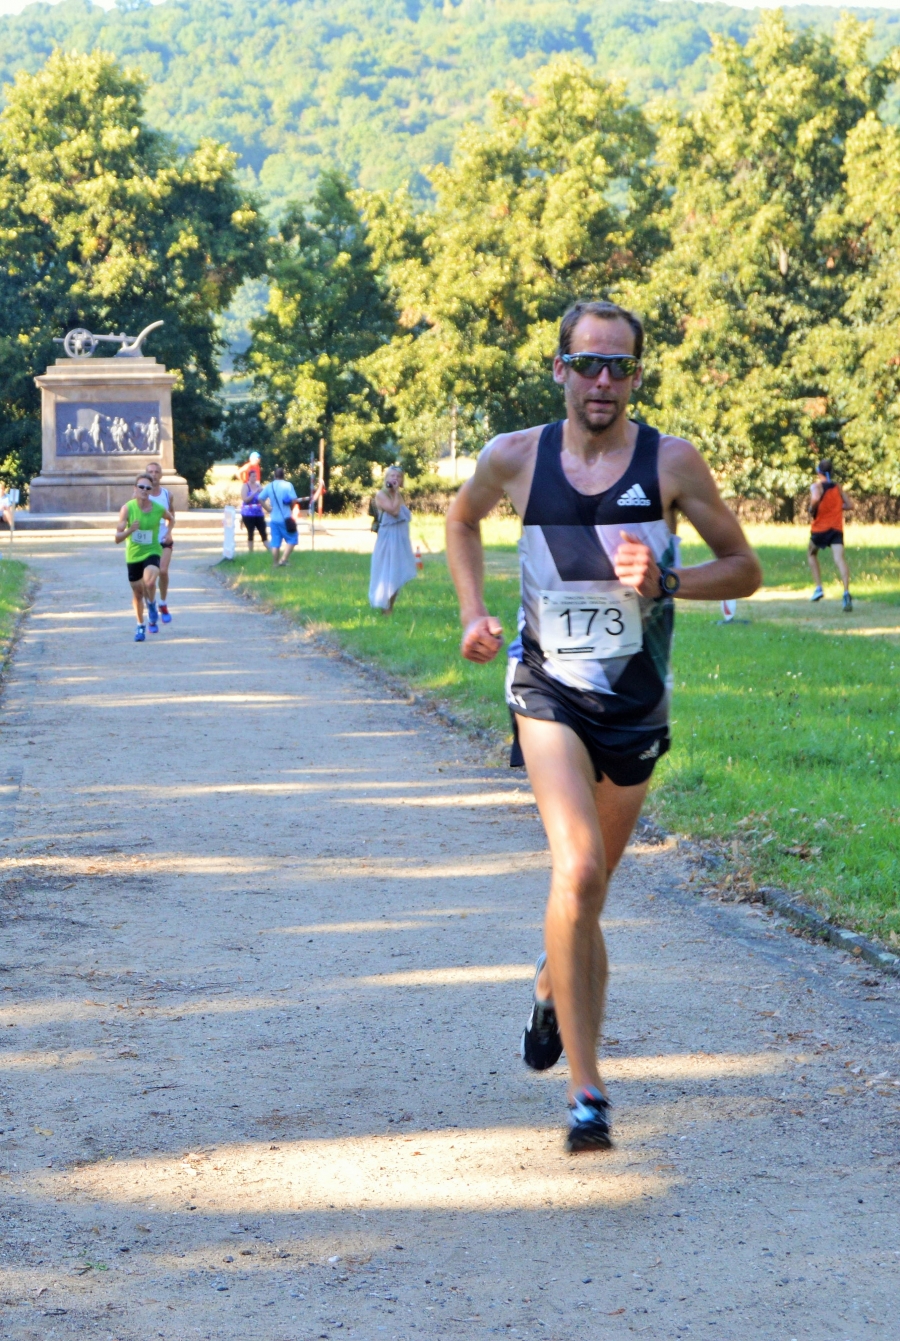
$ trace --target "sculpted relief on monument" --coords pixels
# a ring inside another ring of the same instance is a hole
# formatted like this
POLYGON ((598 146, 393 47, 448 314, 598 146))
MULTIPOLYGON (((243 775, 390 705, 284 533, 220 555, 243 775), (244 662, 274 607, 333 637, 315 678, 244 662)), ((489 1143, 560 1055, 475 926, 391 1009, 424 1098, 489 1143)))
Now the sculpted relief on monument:
POLYGON ((83 402, 56 402, 56 456, 152 454, 160 454, 160 408, 158 402, 112 402, 100 404, 83 402))

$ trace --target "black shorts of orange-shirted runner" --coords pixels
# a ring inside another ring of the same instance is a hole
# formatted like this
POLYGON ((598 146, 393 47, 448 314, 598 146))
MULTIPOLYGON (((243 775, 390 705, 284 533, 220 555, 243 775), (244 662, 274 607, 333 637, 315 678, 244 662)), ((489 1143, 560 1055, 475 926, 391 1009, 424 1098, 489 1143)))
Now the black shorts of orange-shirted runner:
POLYGON ((844 535, 842 530, 834 529, 828 529, 820 532, 812 531, 810 536, 811 542, 817 550, 830 548, 834 545, 843 545, 844 541, 844 535))

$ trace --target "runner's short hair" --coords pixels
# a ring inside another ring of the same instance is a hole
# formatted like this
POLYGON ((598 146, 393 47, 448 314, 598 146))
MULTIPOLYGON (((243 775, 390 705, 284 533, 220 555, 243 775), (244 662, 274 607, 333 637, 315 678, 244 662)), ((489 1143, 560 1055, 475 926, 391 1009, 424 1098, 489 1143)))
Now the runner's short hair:
POLYGON ((134 482, 135 486, 142 480, 147 480, 152 486, 152 481, 149 475, 145 472, 143 472, 136 477, 134 482))
POLYGON ((590 315, 603 320, 623 320, 631 327, 634 337, 634 356, 640 360, 643 352, 644 338, 643 324, 637 314, 612 302, 611 301, 579 301, 568 308, 561 320, 559 332, 559 354, 572 354, 571 343, 572 333, 579 320, 585 315, 590 315))
POLYGON ((817 466, 817 473, 824 475, 831 478, 833 474, 833 462, 829 459, 822 459, 817 466))
POLYGON ((284 468, 280 466, 276 466, 273 471, 273 478, 280 480, 284 480, 284 468))

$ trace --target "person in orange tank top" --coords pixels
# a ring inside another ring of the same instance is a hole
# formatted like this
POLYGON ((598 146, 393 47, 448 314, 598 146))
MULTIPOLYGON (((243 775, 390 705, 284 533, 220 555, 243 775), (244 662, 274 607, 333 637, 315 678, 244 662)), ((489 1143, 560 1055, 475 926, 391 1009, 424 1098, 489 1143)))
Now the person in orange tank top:
POLYGON ((817 602, 824 597, 818 554, 820 550, 831 548, 835 565, 843 583, 843 608, 845 612, 852 612, 852 600, 849 589, 849 570, 844 552, 843 521, 844 513, 852 510, 852 503, 834 480, 831 460, 820 461, 817 467, 817 478, 810 491, 809 511, 811 518, 811 533, 808 551, 808 560, 816 585, 810 601, 817 602))
POLYGON ((261 475, 260 454, 257 452, 251 452, 248 461, 239 468, 239 478, 242 484, 247 484, 251 478, 255 478, 256 486, 260 488, 261 482, 261 475))

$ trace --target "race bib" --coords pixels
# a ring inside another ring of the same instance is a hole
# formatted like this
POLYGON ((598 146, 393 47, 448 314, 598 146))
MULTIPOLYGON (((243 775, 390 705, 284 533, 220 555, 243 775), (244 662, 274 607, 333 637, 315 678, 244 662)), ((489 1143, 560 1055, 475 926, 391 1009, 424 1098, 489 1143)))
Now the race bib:
POLYGON ((606 660, 636 654, 643 645, 643 631, 639 599, 634 589, 618 585, 604 592, 572 592, 544 591, 540 593, 540 642, 544 654, 561 660, 606 660))
POLYGON ((136 530, 132 533, 131 538, 134 543, 140 545, 149 545, 153 543, 154 534, 151 528, 146 530, 136 530))

